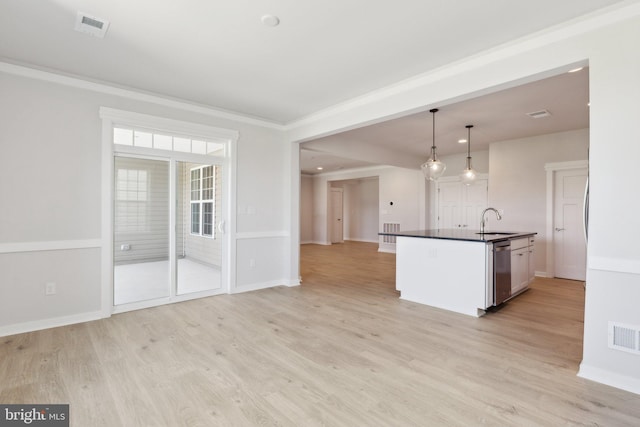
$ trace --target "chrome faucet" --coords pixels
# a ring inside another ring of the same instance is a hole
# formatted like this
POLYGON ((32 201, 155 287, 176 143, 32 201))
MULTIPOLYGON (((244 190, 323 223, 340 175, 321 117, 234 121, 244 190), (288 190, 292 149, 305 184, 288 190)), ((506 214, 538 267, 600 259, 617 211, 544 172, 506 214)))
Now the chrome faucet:
POLYGON ((481 217, 480 232, 480 233, 484 233, 485 231, 485 215, 487 211, 494 211, 498 220, 501 220, 502 218, 500 214, 496 209, 492 207, 489 207, 483 210, 481 217))

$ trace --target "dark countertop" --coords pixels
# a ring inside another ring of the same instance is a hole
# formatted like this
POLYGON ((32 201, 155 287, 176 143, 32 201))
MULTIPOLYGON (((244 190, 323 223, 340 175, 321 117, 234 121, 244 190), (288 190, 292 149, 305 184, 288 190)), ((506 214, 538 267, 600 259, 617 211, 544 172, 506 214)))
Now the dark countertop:
POLYGON ((493 232, 489 230, 483 234, 479 234, 479 230, 457 228, 455 229, 440 229, 422 230, 402 231, 386 233, 382 232, 377 234, 382 235, 409 237, 436 239, 455 240, 485 242, 492 242, 530 236, 537 234, 536 232, 493 232))

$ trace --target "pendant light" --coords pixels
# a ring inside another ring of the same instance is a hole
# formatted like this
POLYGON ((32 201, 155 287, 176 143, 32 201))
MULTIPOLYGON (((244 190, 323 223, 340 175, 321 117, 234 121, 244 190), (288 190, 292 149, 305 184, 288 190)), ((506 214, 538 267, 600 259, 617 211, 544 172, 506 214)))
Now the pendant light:
POLYGON ((433 121, 433 137, 431 151, 431 157, 424 163, 421 166, 422 171, 426 179, 430 181, 435 181, 442 176, 446 168, 446 165, 437 159, 436 151, 435 138, 435 113, 439 111, 438 109, 431 109, 430 112, 432 113, 433 121))
POLYGON ((460 176, 461 180, 465 185, 469 185, 475 181, 476 177, 476 171, 472 168, 470 150, 470 140, 471 142, 470 133, 471 129, 474 125, 465 125, 468 130, 468 136, 467 140, 468 150, 466 161, 466 168, 462 172, 460 176))

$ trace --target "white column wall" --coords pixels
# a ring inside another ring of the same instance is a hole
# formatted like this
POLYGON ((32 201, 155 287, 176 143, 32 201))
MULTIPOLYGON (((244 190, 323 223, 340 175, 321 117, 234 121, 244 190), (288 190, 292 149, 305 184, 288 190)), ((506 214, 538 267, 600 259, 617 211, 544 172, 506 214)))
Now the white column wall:
POLYGON ((590 65, 590 172, 591 194, 583 361, 580 370, 581 376, 640 393, 640 356, 607 348, 606 324, 610 320, 640 325, 640 310, 627 301, 637 301, 640 284, 640 248, 636 224, 637 214, 640 210, 636 172, 640 151, 640 128, 637 123, 640 116, 640 55, 635 54, 640 36, 640 3, 630 2, 605 14, 580 19, 569 24, 510 43, 362 97, 303 119, 289 126, 288 137, 294 143, 351 129, 473 97, 567 71, 577 64, 590 65))

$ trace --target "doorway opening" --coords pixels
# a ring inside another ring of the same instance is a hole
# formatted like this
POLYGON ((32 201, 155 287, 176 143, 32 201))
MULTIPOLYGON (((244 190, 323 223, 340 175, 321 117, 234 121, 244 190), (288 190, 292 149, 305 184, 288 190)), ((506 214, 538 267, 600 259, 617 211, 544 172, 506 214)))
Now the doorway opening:
POLYGON ((122 312, 228 292, 230 287, 228 271, 232 261, 225 224, 229 216, 230 166, 230 146, 237 136, 234 132, 199 125, 108 109, 100 109, 103 120, 103 144, 105 157, 103 179, 103 228, 111 240, 103 255, 103 311, 122 312))
POLYGON ((547 173, 547 202, 546 225, 548 239, 547 244, 547 276, 582 281, 586 281, 586 209, 588 209, 586 202, 588 175, 588 161, 573 161, 569 162, 549 163, 544 166, 547 173))

